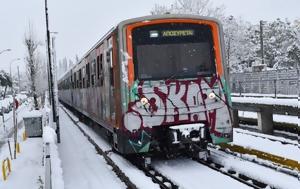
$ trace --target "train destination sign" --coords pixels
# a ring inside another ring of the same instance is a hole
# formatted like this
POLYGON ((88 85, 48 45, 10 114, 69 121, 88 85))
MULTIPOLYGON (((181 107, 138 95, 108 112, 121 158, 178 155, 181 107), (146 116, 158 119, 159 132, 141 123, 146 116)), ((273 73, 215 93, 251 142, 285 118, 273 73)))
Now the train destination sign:
POLYGON ((194 30, 165 30, 167 31, 162 31, 162 36, 165 37, 173 37, 188 36, 193 36, 194 34, 194 30))

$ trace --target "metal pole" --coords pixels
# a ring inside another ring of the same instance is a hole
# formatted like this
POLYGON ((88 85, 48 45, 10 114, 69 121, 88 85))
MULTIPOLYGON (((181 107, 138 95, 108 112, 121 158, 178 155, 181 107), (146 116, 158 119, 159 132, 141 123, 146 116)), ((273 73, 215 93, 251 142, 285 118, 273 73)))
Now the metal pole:
MULTIPOLYGON (((47 45, 49 68, 50 83, 51 95, 52 108, 53 116, 53 121, 56 122, 57 122, 57 118, 56 107, 54 96, 54 91, 53 78, 51 58, 50 41, 50 36, 48 20, 48 15, 47 0, 45 0, 45 7, 46 25, 47 41, 47 45)), ((56 129, 57 137, 57 142, 60 143, 59 130, 59 124, 55 123, 57 124, 56 129)))
MULTIPOLYGON (((56 60, 56 55, 55 42, 55 38, 53 35, 52 40, 52 52, 53 64, 53 68, 55 72, 56 73, 52 76, 56 79, 53 80, 54 84, 53 91, 54 89, 54 94, 53 98, 55 99, 55 105, 56 111, 58 112, 59 111, 57 107, 58 107, 57 89, 57 72, 56 65, 57 67, 56 60)), ((59 144, 60 142, 60 129, 59 118, 59 114, 57 112, 56 118, 56 124, 57 128, 56 126, 57 140, 59 144)), ((52 32, 55 34, 57 34, 57 32, 52 32)))
POLYGON ((260 40, 261 52, 262 64, 264 64, 264 54, 263 39, 263 22, 264 21, 260 20, 260 40))

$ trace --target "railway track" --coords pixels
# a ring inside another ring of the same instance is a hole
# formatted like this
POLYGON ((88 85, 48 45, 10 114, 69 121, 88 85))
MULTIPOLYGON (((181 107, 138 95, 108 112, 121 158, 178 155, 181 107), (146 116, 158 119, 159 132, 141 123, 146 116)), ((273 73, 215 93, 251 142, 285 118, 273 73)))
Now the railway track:
POLYGON ((244 147, 236 145, 230 144, 222 144, 218 146, 213 145, 209 145, 210 148, 219 150, 231 155, 247 161, 253 162, 257 164, 261 165, 292 176, 299 178, 300 172, 299 173, 300 167, 300 166, 299 162, 272 154, 253 149, 248 149, 244 147))
POLYGON ((195 161, 210 168, 227 176, 232 178, 233 179, 246 185, 255 189, 263 189, 267 187, 268 185, 257 180, 249 177, 245 175, 235 172, 237 171, 232 170, 228 170, 228 171, 223 168, 225 167, 217 163, 215 163, 209 160, 205 161, 203 160, 195 159, 195 161))
MULTIPOLYGON (((126 175, 121 169, 109 156, 110 151, 106 151, 101 148, 81 127, 78 123, 78 120, 75 120, 65 108, 62 109, 88 140, 95 148, 98 154, 104 157, 108 165, 112 166, 112 169, 120 179, 120 180, 126 184, 127 188, 131 189, 136 189, 138 188, 126 175)), ((210 168, 225 175, 246 185, 256 189, 262 189, 268 186, 268 185, 264 183, 246 176, 237 172, 233 170, 227 170, 221 165, 217 163, 210 161, 196 160, 197 162, 210 168)), ((144 172, 147 177, 150 177, 153 182, 157 184, 163 189, 176 189, 181 188, 165 176, 151 166, 147 167, 143 166, 143 164, 139 163, 134 159, 128 159, 131 164, 139 169, 144 172)), ((224 152, 229 153, 228 151, 220 149, 224 152)), ((231 155, 239 156, 232 152, 231 155)))
POLYGON ((293 140, 291 140, 279 139, 273 136, 262 135, 261 133, 250 132, 248 131, 243 131, 235 129, 235 131, 234 132, 246 135, 248 135, 256 137, 265 139, 275 142, 279 142, 284 145, 285 145, 289 144, 287 145, 299 146, 298 142, 297 141, 293 142, 293 140))
MULTIPOLYGON (((113 168, 112 169, 120 179, 123 183, 124 182, 128 189, 138 189, 138 188, 126 175, 121 169, 108 155, 111 151, 105 151, 89 136, 85 130, 81 128, 78 123, 78 120, 74 120, 74 118, 70 115, 68 111, 66 111, 64 107, 61 107, 62 109, 68 116, 71 120, 78 128, 88 140, 95 148, 98 154, 104 157, 104 158, 108 165, 109 165, 113 168)), ((138 162, 133 159, 128 159, 130 162, 132 164, 144 172, 145 175, 151 178, 153 182, 159 185, 161 189, 179 189, 177 188, 179 187, 166 177, 150 166, 148 167, 144 167, 143 164, 139 164, 138 162)))

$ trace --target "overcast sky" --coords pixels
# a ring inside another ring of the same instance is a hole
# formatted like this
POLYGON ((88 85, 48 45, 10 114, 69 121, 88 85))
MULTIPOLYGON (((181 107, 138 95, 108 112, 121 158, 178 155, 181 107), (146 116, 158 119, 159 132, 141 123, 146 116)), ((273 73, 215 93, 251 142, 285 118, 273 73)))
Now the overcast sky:
MULTIPOLYGON (((49 18, 51 31, 59 32, 56 36, 56 48, 58 59, 65 57, 74 59, 77 53, 80 57, 103 35, 112 27, 124 19, 148 15, 156 2, 157 3, 168 5, 174 0, 111 0, 106 1, 102 0, 49 0, 49 18)), ((41 53, 45 54, 45 24, 44 0, 1 0, 0 13, 0 52, 4 49, 11 48, 12 52, 7 52, 0 54, 0 68, 9 71, 10 61, 16 58, 22 59, 12 63, 12 70, 15 74, 17 65, 24 69, 25 47, 23 41, 25 32, 28 28, 29 23, 32 24, 37 37, 44 45, 40 49, 41 53)), ((292 20, 300 17, 299 9, 300 5, 300 0, 210 0, 216 5, 224 4, 226 8, 226 15, 240 16, 246 20, 256 23, 260 20, 273 20, 277 18, 288 18, 292 20)))

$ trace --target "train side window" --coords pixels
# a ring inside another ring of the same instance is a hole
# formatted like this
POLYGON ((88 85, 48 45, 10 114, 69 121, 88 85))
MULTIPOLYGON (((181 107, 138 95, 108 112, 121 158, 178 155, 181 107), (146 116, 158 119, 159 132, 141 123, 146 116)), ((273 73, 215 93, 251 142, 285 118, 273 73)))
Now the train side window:
POLYGON ((113 71, 113 62, 112 58, 113 54, 112 56, 112 52, 111 50, 107 52, 106 56, 107 62, 109 65, 110 79, 110 85, 113 86, 114 86, 114 82, 113 71))
POLYGON ((80 72, 82 72, 80 68, 79 73, 79 88, 82 88, 82 73, 80 72))
POLYGON ((101 57, 97 56, 97 79, 101 78, 100 77, 100 58, 101 57))
POLYGON ((87 88, 90 87, 90 65, 91 64, 87 63, 86 68, 86 79, 87 85, 86 86, 87 88))
POLYGON ((76 86, 76 73, 74 73, 73 76, 73 87, 75 90, 76 86))
POLYGON ((99 84, 101 86, 103 86, 104 81, 103 74, 103 55, 101 52, 100 56, 99 65, 99 70, 98 74, 99 84))
POLYGON ((85 88, 86 86, 86 70, 83 66, 82 71, 82 88, 85 88))
POLYGON ((94 59, 92 64, 91 75, 91 84, 93 88, 95 86, 95 82, 96 70, 96 60, 94 59))

